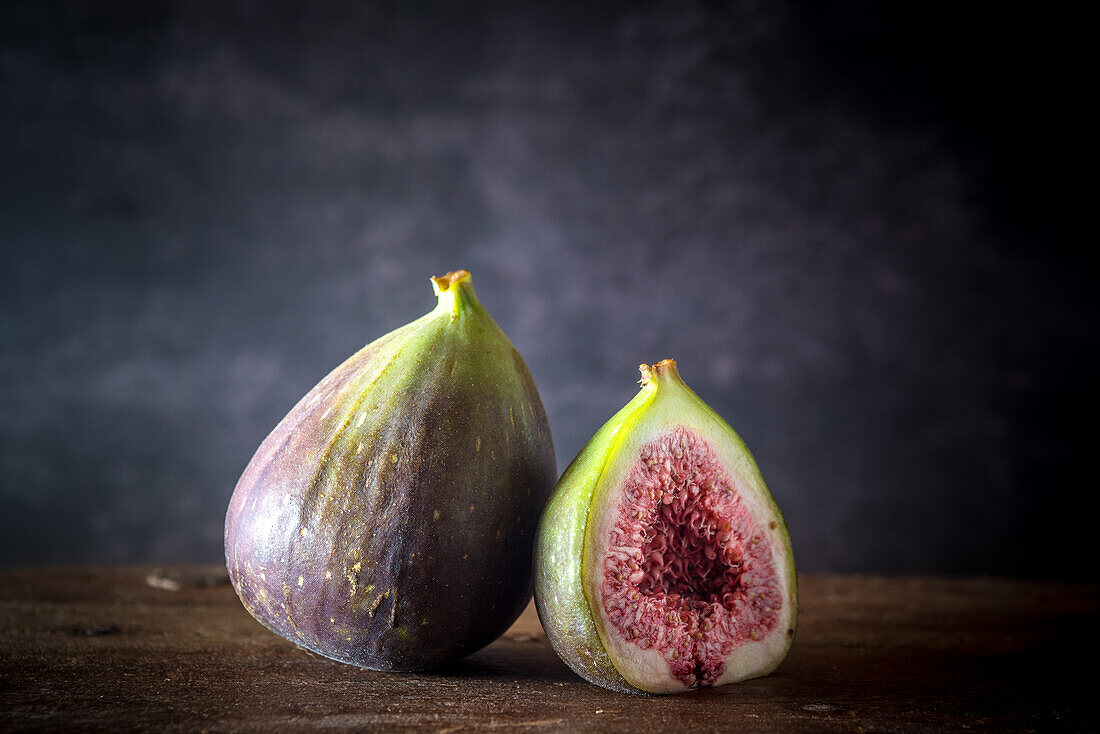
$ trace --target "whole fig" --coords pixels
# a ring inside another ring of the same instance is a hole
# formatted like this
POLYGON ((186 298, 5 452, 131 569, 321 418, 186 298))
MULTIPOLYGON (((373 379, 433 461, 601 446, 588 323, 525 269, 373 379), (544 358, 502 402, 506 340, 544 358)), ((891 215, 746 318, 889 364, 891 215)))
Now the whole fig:
POLYGON ((531 597, 532 548, 538 517, 557 475, 547 419, 530 373, 515 348, 478 301, 466 270, 432 279, 439 303, 430 313, 370 343, 329 374, 300 401, 262 443, 236 485, 225 521, 225 552, 230 579, 244 606, 256 619, 286 639, 328 657, 362 667, 398 671, 423 670, 460 658, 494 640, 516 619, 531 597))
POLYGON ((588 681, 622 692, 667 694, 769 674, 782 661, 794 637, 797 608, 796 576, 789 537, 782 517, 749 451, 733 429, 684 384, 672 359, 642 367, 642 390, 591 439, 561 477, 542 518, 536 548, 536 605, 551 644, 567 664, 588 681))

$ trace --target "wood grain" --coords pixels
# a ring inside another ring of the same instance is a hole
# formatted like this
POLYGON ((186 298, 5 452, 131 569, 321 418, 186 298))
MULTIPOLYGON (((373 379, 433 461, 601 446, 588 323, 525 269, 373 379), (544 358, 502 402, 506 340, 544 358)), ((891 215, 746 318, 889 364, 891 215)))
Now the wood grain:
POLYGON ((0 730, 253 731, 324 729, 463 731, 793 731, 1098 730, 1100 724, 1091 677, 1077 673, 1073 663, 1095 664, 1098 647, 1094 634, 1100 598, 1097 587, 983 578, 966 579, 805 576, 800 579, 802 612, 797 640, 786 662, 771 677, 672 697, 646 698, 617 694, 586 684, 565 667, 548 646, 532 607, 500 640, 455 666, 428 674, 388 674, 356 669, 310 654, 268 632, 244 612, 220 568, 192 566, 166 569, 144 567, 7 570, 0 572, 0 730))

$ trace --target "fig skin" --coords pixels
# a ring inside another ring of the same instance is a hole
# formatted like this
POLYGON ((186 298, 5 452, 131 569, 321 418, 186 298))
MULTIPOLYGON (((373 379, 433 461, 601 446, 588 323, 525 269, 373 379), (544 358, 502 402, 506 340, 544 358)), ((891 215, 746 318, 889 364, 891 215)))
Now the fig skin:
POLYGON ((766 651, 754 650, 736 661, 742 669, 727 669, 716 685, 769 674, 782 662, 793 641, 797 618, 797 582, 790 540, 783 518, 761 475, 754 459, 736 432, 680 379, 675 362, 669 358, 652 366, 640 365, 642 390, 595 434, 566 469, 550 498, 539 524, 535 552, 535 603, 550 644, 566 664, 587 681, 618 692, 646 695, 689 691, 686 686, 647 683, 636 669, 624 676, 630 661, 617 661, 610 650, 614 648, 596 610, 600 558, 593 556, 593 537, 602 514, 610 512, 621 478, 635 462, 640 444, 673 426, 685 426, 722 449, 723 465, 749 489, 760 518, 770 526, 768 538, 777 556, 775 570, 785 595, 778 628, 769 634, 766 651))
POLYGON ((440 302, 429 314, 370 343, 327 376, 301 400, 262 443, 237 484, 226 516, 225 545, 228 574, 244 606, 257 620, 286 639, 335 660, 377 670, 408 671, 428 669, 462 658, 499 637, 519 615, 531 598, 531 551, 539 515, 557 474, 548 424, 535 385, 520 355, 478 301, 466 270, 431 279, 440 302))

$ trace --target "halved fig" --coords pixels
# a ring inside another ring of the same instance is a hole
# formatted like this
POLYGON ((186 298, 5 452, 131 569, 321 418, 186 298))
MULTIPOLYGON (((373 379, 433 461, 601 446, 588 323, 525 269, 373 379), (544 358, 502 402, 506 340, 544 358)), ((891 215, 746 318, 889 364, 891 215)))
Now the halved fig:
POLYGON ((796 577, 790 540, 784 521, 749 451, 734 430, 682 382, 672 359, 641 367, 641 392, 597 433, 567 469, 551 497, 540 523, 535 551, 536 605, 550 642, 565 662, 587 681, 615 690, 637 693, 673 693, 766 675, 780 665, 794 638, 797 609, 796 577))

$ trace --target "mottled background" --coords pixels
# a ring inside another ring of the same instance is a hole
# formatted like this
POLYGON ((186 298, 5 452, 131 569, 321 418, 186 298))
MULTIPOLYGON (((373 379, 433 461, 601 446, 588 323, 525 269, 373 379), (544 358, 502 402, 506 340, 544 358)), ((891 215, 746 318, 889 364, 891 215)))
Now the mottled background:
POLYGON ((542 391, 561 467, 636 389, 636 364, 674 355, 687 382, 738 429, 753 449, 789 522, 802 570, 993 573, 1096 580, 1090 518, 1074 504, 1095 482, 1076 483, 1093 457, 1097 407, 1097 275, 1076 225, 1087 198, 1072 182, 1084 151, 1084 22, 1051 3, 1025 11, 956 3, 587 3, 552 10, 509 3, 233 2, 18 2, 6 5, 0 32, 0 564, 219 560, 224 510, 236 479, 262 438, 307 389, 360 345, 432 308, 428 276, 467 267, 485 304, 524 355, 542 391))

